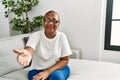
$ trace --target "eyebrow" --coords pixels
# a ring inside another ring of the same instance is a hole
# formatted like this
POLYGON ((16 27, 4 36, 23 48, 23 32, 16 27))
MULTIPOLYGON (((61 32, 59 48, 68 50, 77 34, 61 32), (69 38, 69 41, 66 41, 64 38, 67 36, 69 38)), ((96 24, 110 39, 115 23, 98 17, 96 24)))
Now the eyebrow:
MULTIPOLYGON (((52 20, 55 19, 53 20, 58 20, 60 19, 53 18, 52 20)), ((47 18, 52 19, 49 17, 44 17, 47 18)))

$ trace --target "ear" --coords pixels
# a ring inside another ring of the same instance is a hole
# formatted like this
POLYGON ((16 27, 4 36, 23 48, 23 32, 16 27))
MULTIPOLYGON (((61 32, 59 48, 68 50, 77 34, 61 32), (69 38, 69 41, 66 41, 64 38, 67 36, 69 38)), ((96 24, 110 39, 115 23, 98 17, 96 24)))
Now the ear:
POLYGON ((60 19, 58 25, 59 27, 60 24, 60 19))

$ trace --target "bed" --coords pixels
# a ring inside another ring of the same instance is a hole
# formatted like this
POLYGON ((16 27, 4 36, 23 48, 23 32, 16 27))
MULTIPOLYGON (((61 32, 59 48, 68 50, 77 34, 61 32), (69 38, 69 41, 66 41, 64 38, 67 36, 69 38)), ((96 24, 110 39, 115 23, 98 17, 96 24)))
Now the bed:
POLYGON ((120 80, 120 64, 105 62, 96 61, 90 60, 74 59, 70 59, 69 65, 71 69, 71 75, 68 80, 120 80))
MULTIPOLYGON (((90 60, 79 59, 80 57, 80 50, 73 49, 72 52, 73 50, 73 56, 72 54, 68 65, 70 66, 71 71, 70 78, 69 76, 68 80, 120 80, 120 64, 105 62, 96 61, 90 60), (76 59, 73 59, 74 58, 76 59)), ((13 53, 12 49, 17 48, 15 49, 20 49, 24 47, 25 45, 23 39, 23 38, 29 36, 27 35, 17 35, 19 36, 10 37, 2 39, 0 39, 0 80, 28 80, 27 78, 27 74, 29 70, 29 68, 24 68, 18 64, 17 60, 16 59, 17 55, 13 53), (6 44, 8 45, 5 45, 6 44)))
MULTIPOLYGON (((69 64, 71 71, 70 78, 69 76, 68 80, 120 80, 120 64, 111 63, 107 62, 103 62, 90 60, 74 59, 70 59, 68 66, 69 64)), ((19 70, 8 74, 8 75, 3 76, 2 78, 7 78, 11 80, 27 80, 27 73, 29 69, 30 68, 26 68, 26 69, 19 70)), ((4 80, 5 79, 0 79, 0 80, 4 80)))

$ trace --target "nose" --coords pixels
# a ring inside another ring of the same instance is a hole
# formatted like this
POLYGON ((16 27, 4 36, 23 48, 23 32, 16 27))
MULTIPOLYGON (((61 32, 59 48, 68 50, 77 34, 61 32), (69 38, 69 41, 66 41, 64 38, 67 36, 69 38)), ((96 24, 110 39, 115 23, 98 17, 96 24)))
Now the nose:
POLYGON ((53 22, 51 21, 48 23, 53 24, 53 22))
POLYGON ((50 22, 46 25, 53 27, 53 23, 51 22, 50 22))
POLYGON ((54 24, 51 20, 48 24, 53 25, 54 24))

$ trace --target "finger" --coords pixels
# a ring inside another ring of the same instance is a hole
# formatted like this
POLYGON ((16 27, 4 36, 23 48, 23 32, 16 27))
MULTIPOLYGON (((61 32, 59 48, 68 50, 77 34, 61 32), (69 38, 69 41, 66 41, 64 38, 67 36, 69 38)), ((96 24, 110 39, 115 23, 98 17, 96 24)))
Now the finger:
POLYGON ((27 63, 27 61, 25 61, 24 64, 24 66, 28 66, 27 63))
POLYGON ((19 56, 17 56, 17 60, 19 63, 20 64, 21 64, 21 60, 22 61, 19 56))
POLYGON ((45 80, 43 77, 41 80, 45 80))
POLYGON ((25 66, 25 64, 24 60, 21 60, 20 63, 20 65, 25 66))
POLYGON ((26 66, 25 60, 23 63, 23 66, 26 66))
POLYGON ((43 79, 40 75, 39 80, 43 80, 43 79))
POLYGON ((22 61, 19 61, 18 60, 19 64, 23 66, 23 65, 22 61))
POLYGON ((13 49, 13 53, 14 51, 16 54, 20 54, 24 51, 21 50, 13 49))
POLYGON ((34 80, 40 80, 38 76, 34 76, 33 79, 34 80))
POLYGON ((23 64, 22 64, 24 67, 27 66, 27 61, 23 61, 23 64))
POLYGON ((28 60, 26 64, 27 64, 27 67, 30 63, 28 60))
POLYGON ((23 67, 23 60, 21 60, 20 63, 23 67))
POLYGON ((24 65, 25 66, 27 66, 27 60, 24 65))
POLYGON ((33 78, 33 80, 36 80, 36 78, 33 78))
POLYGON ((43 78, 39 78, 39 80, 43 80, 43 78))

